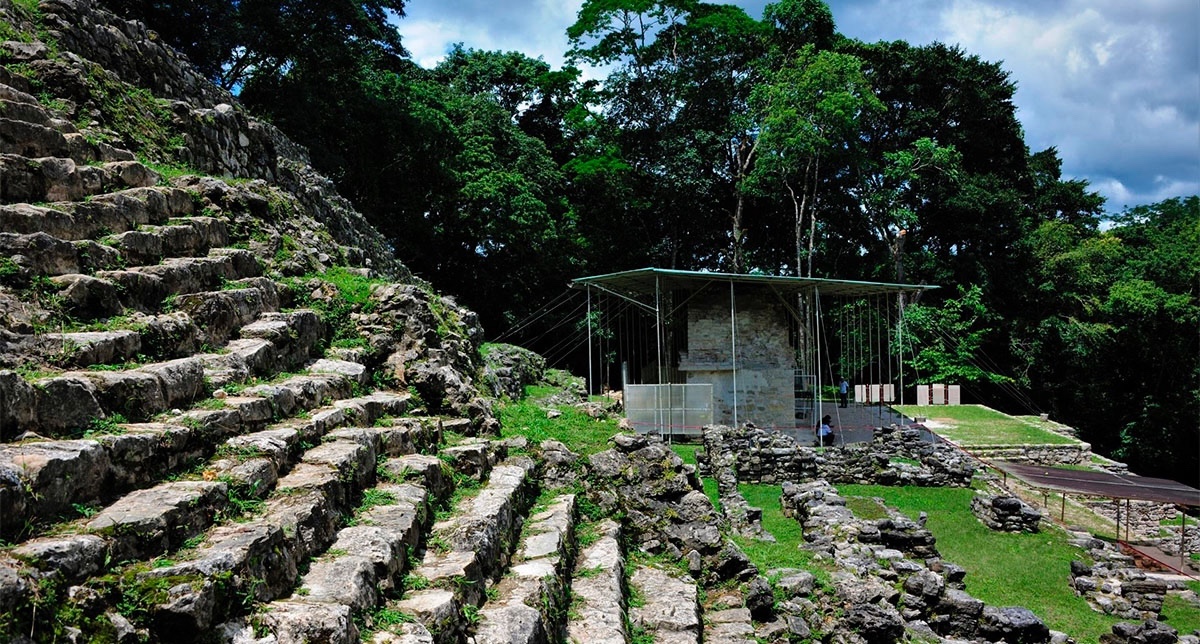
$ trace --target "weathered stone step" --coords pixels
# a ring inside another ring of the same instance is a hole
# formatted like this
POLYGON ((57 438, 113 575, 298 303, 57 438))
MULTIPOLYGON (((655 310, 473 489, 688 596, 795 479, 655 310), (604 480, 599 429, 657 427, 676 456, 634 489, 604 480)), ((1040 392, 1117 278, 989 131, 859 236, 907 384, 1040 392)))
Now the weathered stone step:
POLYGON ((173 217, 189 217, 196 213, 191 194, 181 188, 155 186, 131 189, 96 196, 87 201, 54 203, 47 207, 21 203, 0 205, 0 229, 9 232, 27 234, 42 232, 62 240, 79 241, 132 231, 146 225, 164 225, 173 217))
POLYGON ((387 603, 389 607, 413 616, 428 628, 438 643, 457 642, 470 626, 463 607, 482 605, 486 585, 506 569, 522 524, 522 518, 536 495, 535 462, 526 456, 510 458, 492 469, 486 486, 474 497, 463 501, 451 517, 434 525, 431 531, 422 563, 411 574, 427 582, 428 588, 409 592, 400 600, 387 603))
MULTIPOLYGON (((228 397, 221 402, 222 408, 189 412, 163 423, 120 425, 117 433, 103 434, 92 440, 38 441, 0 446, 0 507, 8 520, 4 529, 20 530, 24 521, 51 518, 70 510, 73 504, 88 504, 128 489, 144 486, 211 453, 219 442, 228 436, 260 429, 273 419, 285 417, 299 410, 315 409, 329 400, 335 400, 331 408, 312 415, 320 421, 333 414, 344 422, 373 422, 386 415, 400 416, 407 411, 410 395, 381 392, 348 400, 352 382, 341 374, 319 373, 289 377, 283 381, 248 389, 252 395, 228 397)), ((198 360, 192 358, 157 365, 157 372, 173 379, 203 382, 197 371, 198 360)), ((61 383, 88 383, 62 377, 49 379, 51 392, 64 389, 61 383)), ((294 423, 304 427, 312 418, 294 423)), ((110 375, 134 372, 95 372, 110 375)), ((143 373, 134 382, 145 382, 143 373)))
POLYGON ((755 631, 750 610, 743 607, 704 612, 703 641, 707 644, 756 644, 755 631))
MULTIPOLYGON (((319 351, 324 334, 324 326, 315 312, 307 309, 288 312, 263 312, 252 322, 235 329, 243 338, 227 342, 224 353, 197 355, 204 365, 205 376, 213 387, 220 388, 232 383, 240 383, 253 376, 264 376, 283 370, 294 369, 304 364, 319 351)), ((235 295, 207 300, 215 304, 206 310, 214 311, 214 324, 205 331, 214 340, 225 337, 231 332, 230 328, 262 306, 267 306, 257 294, 227 291, 235 295)), ((353 373, 344 374, 355 380, 363 380, 366 368, 356 368, 353 373)))
POLYGON ((124 265, 125 261, 120 252, 114 248, 90 240, 74 241, 61 240, 43 232, 27 234, 4 232, 0 234, 0 256, 7 256, 19 267, 33 275, 52 276, 115 269, 124 265))
MULTIPOLYGON (((281 302, 279 291, 283 286, 269 279, 260 277, 241 280, 230 284, 241 288, 184 295, 180 299, 182 310, 156 315, 136 314, 109 322, 110 328, 105 330, 31 334, 0 342, 0 360, 13 365, 35 358, 59 367, 78 368, 118 364, 137 359, 165 360, 194 355, 200 346, 221 347, 244 326, 253 322, 262 314, 276 312, 281 302), (193 320, 203 321, 202 330, 193 320)), ((223 353, 198 355, 214 387, 220 387, 256 376, 267 376, 277 369, 277 360, 273 345, 261 340, 221 348, 223 353), (247 353, 256 359, 251 366, 246 364, 247 353)), ((296 320, 308 325, 312 320, 296 320)))
MULTIPOLYGON (((140 421, 173 407, 184 406, 207 393, 202 360, 193 357, 148 364, 132 369, 111 371, 106 370, 70 371, 38 380, 29 385, 33 395, 19 402, 28 407, 27 412, 34 420, 27 429, 46 436, 63 436, 88 429, 96 419, 107 419, 118 413, 127 420, 140 421)), ((18 382, 13 387, 22 387, 18 382)))
MULTIPOLYGON (((8 158, 21 159, 28 157, 40 158, 45 157, 70 156, 70 148, 62 133, 48 123, 48 114, 42 123, 24 118, 24 114, 17 114, 16 118, 8 117, 7 112, 1 112, 8 118, 0 118, 0 153, 4 157, 0 164, 7 171, 8 158)), ((38 199, 28 199, 32 201, 41 201, 38 199)), ((15 159, 12 163, 16 165, 15 159)))
MULTIPOLYGON (((481 482, 487 479, 493 466, 498 462, 507 457, 507 450, 503 443, 479 438, 469 438, 456 445, 444 447, 439 451, 439 456, 450 464, 459 473, 481 482)), ((456 419, 450 423, 454 425, 464 419, 456 419)))
POLYGON ((290 598, 268 604, 253 618, 283 642, 301 632, 312 638, 315 631, 322 632, 318 640, 357 642, 358 634, 351 622, 324 619, 331 606, 342 606, 352 614, 360 614, 376 607, 383 597, 397 588, 408 565, 408 553, 419 544, 421 533, 430 515, 430 498, 424 487, 418 485, 382 483, 374 488, 369 498, 377 504, 359 511, 353 519, 354 525, 342 529, 330 549, 314 561, 290 598), (303 605, 313 606, 313 611, 296 610, 303 605))
POLYGON ((630 606, 630 622, 636 628, 643 628, 659 644, 699 644, 702 632, 697 587, 692 580, 678 578, 661 569, 648 566, 638 566, 630 578, 630 584, 644 601, 641 606, 630 606))
POLYGON ((20 267, 35 275, 54 276, 120 269, 125 266, 156 265, 164 259, 207 255, 210 249, 224 246, 229 243, 229 235, 223 221, 209 217, 189 217, 173 220, 172 224, 161 226, 144 226, 139 229, 107 236, 98 241, 87 239, 79 240, 63 239, 42 231, 28 233, 0 232, 0 255, 8 256, 20 267))
POLYGON ((360 491, 374 481, 376 453, 368 445, 352 440, 335 440, 309 449, 287 475, 279 479, 275 490, 267 500, 260 515, 242 523, 223 524, 213 529, 188 559, 160 568, 152 568, 138 573, 138 580, 168 579, 191 580, 173 587, 166 598, 149 609, 152 626, 159 632, 181 633, 184 640, 196 638, 244 609, 244 602, 267 602, 287 596, 297 581, 299 567, 335 542, 339 526, 360 491))
POLYGON ((160 179, 160 175, 137 161, 116 161, 95 165, 78 164, 71 156, 72 147, 64 136, 53 128, 0 118, 0 131, 8 130, 10 136, 20 141, 7 144, 0 138, 0 174, 5 175, 5 181, 0 184, 0 201, 8 203, 74 201, 130 188, 154 187, 160 179))
POLYGON ((126 328, 108 331, 96 331, 36 334, 25 336, 14 342, 6 344, 0 352, 9 354, 40 358, 54 364, 67 367, 85 367, 96 364, 121 363, 132 359, 142 352, 143 345, 141 333, 126 328))
POLYGON ((36 97, 4 83, 0 83, 0 113, 4 114, 7 119, 32 123, 49 127, 54 125, 54 120, 48 111, 42 107, 36 97))
MULTIPOLYGON (((320 318, 313 311, 299 310, 285 313, 268 312, 240 330, 249 338, 227 344, 224 354, 205 354, 115 371, 106 370, 70 371, 28 383, 18 376, 0 379, 0 385, 9 407, 4 413, 23 422, 23 429, 54 437, 68 437, 84 431, 98 419, 111 418, 116 413, 128 420, 144 420, 169 409, 184 407, 208 393, 208 387, 220 387, 245 381, 252 376, 266 376, 305 365, 319 348, 324 331, 320 318)), ((364 385, 370 376, 361 366, 325 361, 317 363, 316 370, 345 377, 364 385)), ((11 438, 6 428, 3 438, 11 438)), ((0 416, 0 424, 7 425, 4 418, 0 416)))
MULTIPOLYGON (((4 114, 7 121, 18 121, 34 125, 58 129, 54 126, 62 121, 53 117, 35 101, 31 102, 12 100, 4 95, 4 91, 0 89, 0 114, 4 114)), ((8 136, 0 137, 0 149, 4 149, 14 144, 4 141, 8 136)))
POLYGON ((289 419, 265 431, 230 438, 203 469, 201 479, 163 482, 152 488, 136 490, 89 518, 75 523, 82 534, 68 533, 29 540, 15 548, 13 552, 38 568, 39 574, 52 576, 71 585, 104 571, 114 562, 142 560, 175 551, 187 541, 203 532, 230 509, 230 499, 263 499, 274 489, 279 473, 286 471, 299 457, 302 443, 344 438, 381 446, 381 453, 403 453, 435 444, 441 433, 436 419, 400 418, 388 427, 334 431, 354 418, 372 422, 392 413, 401 414, 408 408, 408 394, 389 394, 339 401, 343 406, 322 408, 306 419, 289 419))
POLYGON ((281 307, 286 289, 283 285, 266 278, 258 277, 239 280, 232 284, 245 287, 231 289, 184 294, 177 297, 174 302, 176 309, 195 319, 204 321, 202 332, 203 342, 215 347, 223 345, 244 326, 253 322, 263 313, 277 311, 281 307))
POLYGON ((480 644, 546 644, 557 641, 559 615, 564 614, 567 602, 568 576, 574 542, 574 530, 577 518, 575 495, 567 494, 555 498, 545 510, 530 517, 523 539, 514 558, 514 564, 495 587, 496 601, 489 600, 478 613, 479 621, 475 631, 475 643, 480 644))
POLYGON ((156 265, 140 266, 120 271, 102 271, 97 273, 97 277, 122 285, 127 289, 144 289, 146 295, 129 295, 129 301, 154 306, 163 300, 153 295, 161 289, 163 297, 216 289, 224 282, 260 276, 262 268, 254 254, 245 249, 217 248, 202 257, 171 257, 156 265))
POLYGON ((128 309, 149 313, 158 312, 168 297, 217 289, 224 283, 261 275, 261 267, 252 253, 241 249, 218 248, 211 250, 206 257, 169 258, 160 264, 119 270, 98 271, 95 275, 65 274, 52 277, 51 281, 59 287, 64 306, 75 319, 87 320, 117 315, 128 309))
POLYGON ((626 606, 624 588, 625 563, 620 544, 620 524, 610 519, 604 519, 592 528, 598 535, 598 539, 582 550, 576 560, 571 585, 572 594, 576 599, 567 622, 567 641, 573 644, 627 644, 629 639, 625 624, 626 606))
POLYGON ((100 241, 117 249, 129 265, 155 264, 165 258, 204 255, 212 248, 226 246, 230 240, 228 231, 224 221, 210 217, 188 217, 171 219, 167 225, 157 226, 143 226, 138 229, 110 235, 100 241))
POLYGON ((294 369, 306 363, 319 352, 319 346, 325 332, 324 324, 316 312, 306 309, 287 312, 267 312, 262 314, 253 322, 240 328, 239 334, 242 339, 256 339, 265 340, 271 343, 279 369, 294 369))
MULTIPOLYGON (((395 583, 406 565, 408 550, 417 544, 421 530, 429 514, 429 495, 420 483, 382 483, 375 491, 386 494, 396 503, 378 504, 358 514, 355 526, 336 531, 353 498, 373 479, 376 455, 423 446, 440 438, 440 426, 435 419, 399 419, 390 426, 337 430, 324 437, 329 441, 307 451, 289 474, 280 479, 261 516, 246 523, 220 526, 213 530, 191 560, 140 573, 142 578, 193 578, 198 582, 174 587, 171 599, 154 608, 154 624, 160 627, 183 626, 201 629, 244 609, 242 598, 273 603, 254 621, 288 641, 315 615, 321 632, 349 632, 353 625, 337 616, 349 616, 349 605, 340 608, 330 602, 309 600, 307 596, 333 597, 345 592, 379 593, 377 583, 365 584, 361 580, 372 577, 385 587, 395 583), (312 563, 300 591, 289 600, 274 602, 293 588, 300 565, 329 546, 326 555, 312 563), (215 576, 229 583, 199 583, 200 578, 210 580, 215 576)), ((344 409, 357 409, 363 419, 377 413, 399 410, 384 408, 384 397, 358 399, 344 409)), ((231 631, 240 628, 236 622, 221 629, 231 631)), ((440 477, 440 467, 428 471, 440 477)), ((408 455, 387 462, 407 460, 408 455)))
POLYGON ((517 540, 525 514, 537 494, 537 481, 533 475, 537 465, 530 457, 518 456, 509 459, 492 469, 487 485, 475 496, 469 499, 456 515, 435 525, 432 532, 453 551, 472 552, 478 555, 482 574, 486 577, 493 577, 501 573, 508 566, 513 545, 517 540))
MULTIPOLYGON (((119 364, 137 358, 163 360, 195 355, 200 346, 223 347, 244 326, 255 321, 264 313, 277 312, 284 300, 285 286, 267 278, 255 277, 228 283, 226 290, 186 294, 175 299, 176 311, 154 315, 136 314, 105 323, 106 329, 57 333, 41 333, 19 336, 7 341, 0 340, 0 352, 9 364, 19 364, 32 356, 49 364, 69 368, 80 368, 103 364, 119 364)), ((234 369, 215 387, 271 373, 274 360, 258 361, 255 369, 234 369)), ((206 377, 210 360, 221 366, 223 354, 204 354, 206 377)), ((229 364, 215 368, 222 372, 229 371, 229 364)))

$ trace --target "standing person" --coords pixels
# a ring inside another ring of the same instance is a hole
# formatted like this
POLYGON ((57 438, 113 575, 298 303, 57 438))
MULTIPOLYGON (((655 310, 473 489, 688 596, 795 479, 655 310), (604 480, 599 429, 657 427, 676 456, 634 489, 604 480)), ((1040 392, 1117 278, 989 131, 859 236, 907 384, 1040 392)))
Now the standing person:
POLYGON ((848 390, 849 386, 848 382, 844 376, 839 376, 839 406, 842 408, 848 408, 848 390))
POLYGON ((834 440, 833 431, 830 425, 831 421, 831 415, 825 415, 822 419, 820 427, 818 431, 819 440, 821 446, 825 446, 832 445, 834 440))

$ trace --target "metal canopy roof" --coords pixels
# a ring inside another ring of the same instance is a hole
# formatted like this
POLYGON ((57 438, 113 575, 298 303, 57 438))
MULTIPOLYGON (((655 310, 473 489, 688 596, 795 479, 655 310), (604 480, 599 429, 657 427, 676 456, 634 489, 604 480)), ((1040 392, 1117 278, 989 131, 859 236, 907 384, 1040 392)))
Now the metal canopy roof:
POLYGON ((1195 507, 1200 506, 1200 490, 1172 480, 1130 475, 1119 475, 1108 472, 1077 470, 1008 462, 992 461, 991 464, 1037 487, 1052 489, 1064 492, 1121 499, 1131 499, 1195 507))
POLYGON ((654 268, 645 268, 634 270, 575 279, 570 283, 573 288, 596 286, 610 290, 626 296, 653 295, 658 287, 667 290, 682 288, 694 288, 715 282, 754 285, 770 287, 782 294, 805 293, 817 288, 821 294, 863 297, 871 295, 918 291, 939 288, 934 285, 922 285, 811 278, 689 271, 654 268))

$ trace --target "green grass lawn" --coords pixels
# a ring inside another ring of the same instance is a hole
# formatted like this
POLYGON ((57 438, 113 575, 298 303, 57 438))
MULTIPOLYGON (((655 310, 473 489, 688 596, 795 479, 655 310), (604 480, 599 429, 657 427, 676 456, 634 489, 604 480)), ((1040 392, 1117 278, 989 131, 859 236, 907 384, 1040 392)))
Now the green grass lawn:
POLYGON ((534 445, 551 438, 561 441, 573 451, 586 456, 609 448, 608 439, 619 432, 618 421, 614 419, 604 420, 594 420, 569 404, 552 406, 563 413, 558 418, 548 418, 543 398, 558 391, 555 387, 527 387, 527 397, 520 401, 510 401, 499 405, 498 416, 501 423, 501 433, 502 437, 525 436, 534 445))
MULTIPOLYGON (((1065 632, 1081 642, 1098 642, 1100 634, 1111 632, 1111 626, 1120 620, 1093 611, 1081 597, 1077 597, 1068 585, 1070 560, 1081 558, 1082 552, 1067 543, 1067 535, 1056 527, 1037 534, 1011 534, 991 531, 975 518, 968 508, 974 490, 966 489, 838 485, 838 490, 853 504, 858 503, 850 497, 883 498, 886 504, 915 519, 921 510, 928 514, 927 526, 937 539, 936 545, 944 559, 967 569, 966 590, 987 603, 999 606, 1019 605, 1031 609, 1053 629, 1065 632)), ((1164 622, 1185 634, 1200 626, 1200 610, 1175 597, 1169 597, 1162 614, 1164 622)))
POLYGON ((799 547, 804 541, 801 527, 799 522, 782 514, 780 503, 781 487, 777 485, 753 484, 741 484, 739 490, 749 505, 763 509, 762 525, 764 530, 775 537, 775 543, 733 536, 734 540, 764 575, 772 568, 797 568, 811 571, 820 585, 828 585, 830 579, 828 570, 814 563, 812 552, 799 547))
POLYGON ((899 405, 894 408, 909 417, 923 416, 948 426, 936 429, 936 433, 961 445, 1049 444, 1072 444, 1080 441, 1038 427, 1038 421, 1031 418, 1015 418, 980 405, 942 406, 931 406, 899 405))

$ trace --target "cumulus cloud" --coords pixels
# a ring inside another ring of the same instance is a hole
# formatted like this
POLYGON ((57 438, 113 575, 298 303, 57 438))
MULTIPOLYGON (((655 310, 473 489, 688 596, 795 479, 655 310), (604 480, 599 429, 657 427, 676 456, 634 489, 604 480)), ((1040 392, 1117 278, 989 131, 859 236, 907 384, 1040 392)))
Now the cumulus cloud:
MULTIPOLYGON (((1200 21, 1200 4, 1191 0, 1059 0, 828 0, 840 32, 867 42, 902 39, 917 45, 938 41, 956 45, 987 60, 1001 61, 1018 87, 1015 100, 1031 151, 1058 147, 1067 177, 1084 178, 1109 199, 1109 210, 1196 192, 1200 181, 1200 43, 1194 33, 1200 21)), ((417 63, 432 67, 456 41, 478 49, 517 50, 561 66, 567 46, 565 30, 574 20, 583 0, 415 0, 405 8, 409 15, 398 25, 417 63)), ((735 0, 753 17, 760 17, 767 0, 735 0)))
POLYGON ((453 45, 460 42, 469 48, 485 50, 520 51, 534 58, 541 57, 556 68, 562 65, 567 47, 566 28, 575 21, 583 0, 536 0, 530 1, 494 0, 414 1, 406 6, 407 16, 397 25, 416 63, 427 68, 436 65, 453 45))
POLYGON ((1194 34, 1181 26, 1198 24, 1200 5, 1193 3, 1074 0, 1025 6, 977 0, 953 0, 942 10, 939 23, 945 39, 990 60, 1001 60, 1019 85, 1015 100, 1032 150, 1056 145, 1064 159, 1064 172, 1089 179, 1109 200, 1112 209, 1170 195, 1173 190, 1194 190, 1200 173, 1200 120, 1196 117, 1200 96, 1200 76, 1197 71, 1198 51, 1194 34))

